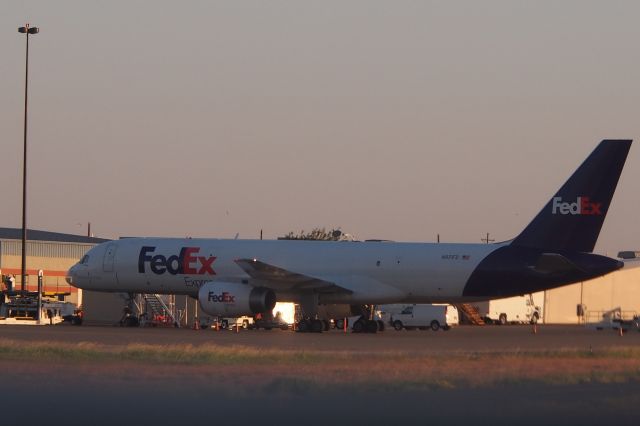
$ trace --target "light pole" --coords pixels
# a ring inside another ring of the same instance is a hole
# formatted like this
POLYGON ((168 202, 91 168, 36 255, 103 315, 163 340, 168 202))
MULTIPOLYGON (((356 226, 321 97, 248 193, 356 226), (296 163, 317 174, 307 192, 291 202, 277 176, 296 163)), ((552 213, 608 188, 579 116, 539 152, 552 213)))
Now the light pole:
POLYGON ((495 242, 495 240, 489 238, 490 234, 491 233, 487 233, 486 236, 486 238, 482 238, 481 241, 486 242, 484 243, 488 244, 492 242, 495 242))
POLYGON ((25 79, 24 115, 24 142, 23 165, 23 197, 22 220, 22 250, 21 291, 24 295, 26 288, 26 241, 27 237, 26 218, 26 204, 27 182, 27 122, 28 100, 28 70, 29 48, 29 35, 38 33, 40 28, 32 27, 27 23, 24 27, 19 27, 17 32, 26 34, 25 79))

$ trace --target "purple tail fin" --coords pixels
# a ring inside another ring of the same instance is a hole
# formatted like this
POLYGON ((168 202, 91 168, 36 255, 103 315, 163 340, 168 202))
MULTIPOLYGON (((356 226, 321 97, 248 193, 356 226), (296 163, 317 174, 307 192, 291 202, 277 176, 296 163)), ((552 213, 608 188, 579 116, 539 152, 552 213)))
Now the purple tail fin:
POLYGON ((510 243, 515 246, 537 248, 552 251, 566 250, 582 252, 592 252, 594 248, 614 193, 628 153, 632 140, 603 140, 519 236, 510 243))

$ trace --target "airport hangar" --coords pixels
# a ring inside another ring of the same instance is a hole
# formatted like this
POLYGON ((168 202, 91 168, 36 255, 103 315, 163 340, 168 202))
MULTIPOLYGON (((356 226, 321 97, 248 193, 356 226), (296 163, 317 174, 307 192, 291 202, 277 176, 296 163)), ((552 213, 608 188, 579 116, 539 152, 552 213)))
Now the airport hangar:
MULTIPOLYGON (((65 279, 67 270, 84 256, 89 249, 98 244, 110 240, 106 239, 45 231, 29 230, 27 234, 27 288, 31 291, 37 291, 37 278, 38 270, 42 270, 44 275, 43 282, 45 292, 68 294, 64 300, 83 306, 85 324, 115 324, 121 319, 127 295, 118 293, 103 293, 79 290, 67 283, 65 279)), ((588 320, 595 321, 604 312, 619 309, 628 316, 640 314, 640 259, 637 267, 620 270, 603 277, 534 294, 534 300, 542 309, 542 322, 549 324, 578 324, 588 320), (584 314, 579 316, 578 305, 582 305, 584 314)), ((21 242, 22 230, 18 228, 0 228, 0 270, 3 275, 15 275, 15 289, 21 288, 21 242)), ((176 311, 181 311, 182 325, 191 324, 198 311, 197 301, 184 296, 175 296, 166 304, 176 311)))
MULTIPOLYGON (((43 270, 43 291, 48 294, 58 295, 66 301, 83 307, 86 323, 113 325, 121 319, 128 295, 120 293, 101 293, 81 290, 68 284, 65 279, 69 268, 79 261, 91 248, 98 244, 109 241, 108 239, 30 229, 27 231, 26 254, 26 291, 36 292, 38 284, 38 271, 43 270)), ((14 289, 20 291, 22 283, 22 228, 4 228, 0 227, 0 273, 3 279, 7 276, 15 276, 14 289)), ((171 297, 171 303, 166 303, 170 307, 180 306, 186 314, 183 324, 192 323, 197 309, 197 301, 185 296, 171 297)), ((6 286, 0 283, 0 290, 5 290, 6 286)))
MULTIPOLYGON (((65 300, 80 305, 82 304, 82 292, 67 283, 65 279, 67 270, 94 246, 109 240, 105 239, 68 234, 36 230, 27 230, 26 255, 26 290, 36 292, 38 284, 38 271, 43 270, 43 292, 65 294, 65 300)), ((22 285, 22 228, 0 228, 0 269, 2 276, 15 276, 15 289, 20 290, 22 285)))

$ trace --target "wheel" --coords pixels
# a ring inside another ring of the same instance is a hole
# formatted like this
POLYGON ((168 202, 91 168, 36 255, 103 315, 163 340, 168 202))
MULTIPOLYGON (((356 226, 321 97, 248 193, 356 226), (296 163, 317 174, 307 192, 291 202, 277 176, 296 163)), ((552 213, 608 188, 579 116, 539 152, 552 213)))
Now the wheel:
POLYGON ((315 333, 320 333, 323 331, 324 327, 324 325, 322 321, 320 320, 312 320, 311 323, 311 331, 315 333))
POLYGON ((298 332, 308 332, 310 328, 310 324, 309 323, 307 320, 302 320, 298 322, 297 327, 296 327, 298 332))
POLYGON ((243 320, 242 324, 242 328, 244 329, 248 329, 249 325, 249 324, 248 320, 243 320))
POLYGON ((506 314, 500 314, 499 319, 498 321, 500 325, 506 325, 507 323, 507 318, 506 314))
POLYGON ((380 320, 377 320, 378 330, 378 331, 383 332, 385 329, 385 325, 384 321, 380 320))
POLYGON ((137 318, 133 317, 127 317, 125 320, 124 325, 127 327, 137 327, 139 324, 137 318))
POLYGON ((229 328, 229 324, 228 320, 222 320, 221 322, 221 326, 223 329, 227 329, 229 328))
POLYGON ((440 329, 440 325, 438 321, 437 320, 434 320, 430 323, 430 327, 432 331, 438 331, 440 329))
POLYGON ((378 325, 377 321, 371 320, 370 320, 366 322, 366 329, 367 333, 377 333, 378 329, 378 325))
POLYGON ((337 319, 335 322, 335 328, 339 330, 343 330, 344 329, 345 321, 344 319, 337 319))
POLYGON ((323 330, 321 331, 329 331, 331 326, 330 325, 329 321, 325 319, 326 320, 321 320, 321 321, 323 325, 323 330))
POLYGON ((394 329, 398 331, 401 331, 404 327, 401 321, 399 320, 395 320, 393 324, 394 329))
POLYGON ((363 332, 365 328, 365 324, 363 320, 362 319, 358 319, 353 325, 353 332, 356 333, 361 333, 363 332))
POLYGON ((446 325, 441 328, 445 331, 449 331, 451 328, 451 326, 447 325, 446 325))
POLYGON ((539 315, 536 311, 532 316, 531 321, 530 319, 531 324, 537 324, 539 320, 539 315))

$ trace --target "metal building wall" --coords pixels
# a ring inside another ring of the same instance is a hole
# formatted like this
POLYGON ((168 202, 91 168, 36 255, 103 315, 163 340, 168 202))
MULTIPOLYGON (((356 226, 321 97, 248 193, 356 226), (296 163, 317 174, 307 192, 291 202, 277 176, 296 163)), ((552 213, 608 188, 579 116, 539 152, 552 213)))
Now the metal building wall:
MULTIPOLYGON (((80 305, 82 301, 81 291, 69 285, 65 279, 67 270, 81 258, 95 244, 83 243, 74 243, 39 241, 27 241, 27 256, 26 263, 28 279, 27 284, 28 289, 32 291, 37 290, 37 270, 44 270, 44 278, 43 282, 45 291, 66 292, 72 293, 66 300, 80 305)), ((0 240, 0 268, 3 274, 15 274, 17 288, 21 287, 21 257, 22 253, 20 240, 0 240)))
POLYGON ((596 279, 558 288, 545 292, 545 323, 577 324, 581 322, 577 314, 577 304, 584 304, 586 308, 586 317, 595 320, 603 312, 618 308, 630 314, 640 314, 640 267, 621 270, 596 279))
MULTIPOLYGON (((50 242, 46 241, 27 241, 26 246, 28 257, 55 258, 80 259, 91 248, 96 244, 80 243, 50 242)), ((20 257, 22 253, 21 246, 21 241, 15 240, 0 240, 2 244, 2 256, 16 256, 20 257)))

